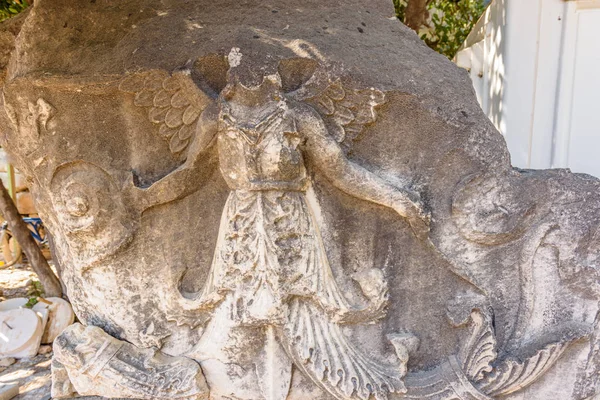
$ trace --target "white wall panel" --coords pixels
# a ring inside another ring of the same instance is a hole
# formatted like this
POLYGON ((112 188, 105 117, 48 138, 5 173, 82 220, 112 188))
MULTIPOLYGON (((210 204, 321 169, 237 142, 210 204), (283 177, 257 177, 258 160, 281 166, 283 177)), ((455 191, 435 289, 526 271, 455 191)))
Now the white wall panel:
POLYGON ((571 44, 575 47, 575 58, 571 60, 565 60, 573 63, 573 75, 571 112, 568 136, 566 164, 575 172, 586 172, 600 177, 600 22, 600 9, 587 8, 577 11, 575 44, 571 44))
POLYGON ((513 165, 524 168, 568 167, 577 172, 586 172, 600 177, 600 0, 494 0, 478 24, 477 34, 470 35, 459 57, 471 67, 471 75, 482 109, 505 137, 510 151, 513 165), (470 63, 463 60, 470 58, 470 63))

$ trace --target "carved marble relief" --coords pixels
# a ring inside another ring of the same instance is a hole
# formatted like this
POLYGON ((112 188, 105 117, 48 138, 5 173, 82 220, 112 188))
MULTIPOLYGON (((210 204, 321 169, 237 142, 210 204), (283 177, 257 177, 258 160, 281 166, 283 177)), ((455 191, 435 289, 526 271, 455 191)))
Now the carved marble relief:
POLYGON ((85 327, 77 323, 68 328, 58 337, 54 346, 54 356, 52 366, 53 381, 52 394, 53 398, 71 398, 74 394, 124 398, 149 399, 186 399, 193 400, 208 399, 208 390, 200 368, 196 363, 189 359, 169 357, 155 350, 137 348, 128 343, 117 340, 103 332, 100 328, 92 326, 85 327))
POLYGON ((127 215, 119 190, 113 178, 105 171, 93 164, 81 161, 61 164, 54 173, 50 185, 50 189, 54 210, 57 220, 57 224, 64 233, 75 255, 82 255, 87 264, 92 263, 115 252, 129 240, 133 229, 132 223, 127 215), (85 248, 91 240, 94 244, 94 249, 85 248))
MULTIPOLYGON (((375 89, 347 89, 338 78, 317 95, 309 90, 310 82, 290 93, 283 92, 281 75, 265 76, 259 86, 245 87, 230 68, 227 84, 216 97, 198 88, 188 69, 169 73, 156 70, 128 75, 118 85, 146 115, 175 157, 184 160, 183 164, 148 187, 137 187, 135 175, 119 185, 104 169, 83 160, 57 165, 49 185, 56 222, 63 230, 72 254, 90 267, 128 245, 135 232, 132 215, 181 198, 198 189, 190 184, 211 152, 218 154, 219 169, 230 191, 223 210, 210 271, 203 290, 191 299, 180 294, 167 299, 166 319, 203 332, 187 356, 200 363, 213 395, 245 399, 248 382, 256 382, 258 395, 267 400, 285 400, 290 392, 293 367, 332 397, 343 400, 376 398, 487 399, 511 394, 530 385, 549 370, 571 343, 589 335, 593 330, 582 327, 563 332, 563 338, 519 354, 499 354, 493 324, 493 310, 480 299, 477 305, 469 295, 448 305, 450 326, 467 328, 456 354, 429 371, 407 373, 410 357, 422 343, 417 336, 404 332, 386 333, 392 353, 383 358, 368 354, 343 333, 347 326, 377 323, 386 316, 389 299, 387 276, 378 268, 367 269, 353 276, 364 297, 355 305, 341 292, 333 274, 323 240, 319 203, 313 192, 312 169, 317 168, 336 187, 354 197, 390 208, 407 219, 417 239, 428 242, 430 216, 418 193, 384 179, 346 157, 366 126, 377 121, 377 108, 385 103, 385 94, 375 89), (252 372, 225 372, 237 363, 248 342, 255 346, 252 372), (243 377, 249 373, 257 380, 243 377), (84 248, 93 240, 93 248, 84 248)), ((145 350, 128 349, 96 328, 77 326, 61 336, 54 365, 54 396, 105 394, 101 386, 122 382, 110 392, 116 396, 142 398, 205 398, 198 388, 171 385, 169 379, 190 383, 199 370, 181 380, 171 359, 158 356, 164 372, 153 369, 128 372, 117 363, 138 363, 153 356, 145 350), (159 373, 166 385, 145 385, 159 373), (87 350, 71 341, 99 344, 87 350)), ((530 230, 537 207, 506 196, 497 181, 481 176, 468 177, 461 183, 452 201, 455 224, 464 238, 480 245, 497 246, 517 240, 530 230)), ((25 119, 34 133, 44 126, 54 109, 42 100, 31 106, 25 119)), ((142 344, 160 347, 167 333, 159 340, 140 340, 142 344)), ((155 337, 154 327, 139 336, 155 337)), ((572 266, 561 275, 574 275, 572 266)), ((544 240, 551 228, 542 231, 544 240)))
MULTIPOLYGON (((250 46, 232 45, 229 31, 245 24, 211 24, 210 32, 221 32, 182 47, 169 39, 188 40, 189 32, 159 38, 149 47, 144 36, 126 35, 103 50, 111 68, 95 74, 14 72, 4 87, 3 106, 10 129, 6 143, 34 185, 40 213, 53 233, 62 276, 79 321, 57 339, 53 364, 53 396, 102 395, 115 398, 252 400, 545 399, 554 391, 567 400, 589 400, 598 395, 598 342, 600 210, 599 180, 562 171, 521 171, 512 169, 502 138, 491 129, 470 95, 470 88, 446 61, 412 64, 422 50, 406 32, 399 32, 406 54, 392 51, 383 31, 389 21, 381 9, 360 13, 383 37, 362 35, 343 45, 328 46, 327 35, 347 40, 322 22, 311 40, 286 39, 287 31, 296 29, 291 19, 276 32, 252 27, 250 46), (330 56, 355 47, 373 57, 330 56), (108 56, 118 52, 121 64, 108 56), (559 389, 556 376, 567 382, 559 389)), ((207 12, 183 2, 162 16, 126 12, 122 18, 141 18, 135 28, 147 35, 181 27, 173 22, 207 12)), ((318 9, 286 5, 278 18, 304 18, 298 8, 316 20, 318 9)), ((247 17, 259 23, 265 18, 244 2, 247 17)))
POLYGON ((20 122, 16 109, 10 103, 5 103, 6 112, 11 122, 16 129, 27 129, 27 134, 31 140, 37 141, 40 137, 42 131, 47 131, 49 128, 49 123, 57 110, 43 98, 38 98, 35 102, 30 100, 26 102, 26 107, 27 111, 20 122))
POLYGON ((239 83, 232 68, 228 84, 213 102, 196 87, 188 72, 182 71, 171 76, 155 71, 129 77, 120 84, 120 89, 135 93, 135 104, 147 108, 150 121, 160 124, 159 134, 169 127, 180 131, 169 133, 172 152, 184 146, 185 141, 192 140, 186 162, 177 170, 139 193, 141 203, 150 206, 170 201, 189 188, 185 175, 193 173, 199 158, 216 145, 221 172, 231 191, 224 210, 209 278, 199 298, 181 305, 188 310, 212 314, 195 355, 196 359, 214 358, 225 365, 231 362, 226 355, 214 355, 214 343, 236 331, 235 341, 249 340, 258 327, 264 334, 264 352, 255 363, 261 391, 265 399, 286 399, 289 390, 292 364, 338 399, 387 398, 388 393, 406 392, 402 379, 406 372, 406 360, 387 363, 372 359, 346 339, 339 324, 371 323, 383 317, 387 298, 387 284, 380 270, 373 270, 361 280, 366 306, 349 304, 335 282, 318 225, 316 205, 307 197, 311 184, 305 161, 309 157, 336 186, 354 196, 389 207, 408 219, 419 236, 425 237, 430 219, 416 193, 397 187, 347 159, 339 145, 346 137, 345 128, 355 138, 364 125, 376 121, 375 107, 384 102, 384 94, 375 90, 346 92, 338 80, 318 98, 324 112, 341 131, 334 137, 329 133, 322 117, 313 108, 283 93, 280 75, 266 76, 258 87, 249 88, 239 83), (171 96, 167 90, 175 86, 180 90, 171 96))

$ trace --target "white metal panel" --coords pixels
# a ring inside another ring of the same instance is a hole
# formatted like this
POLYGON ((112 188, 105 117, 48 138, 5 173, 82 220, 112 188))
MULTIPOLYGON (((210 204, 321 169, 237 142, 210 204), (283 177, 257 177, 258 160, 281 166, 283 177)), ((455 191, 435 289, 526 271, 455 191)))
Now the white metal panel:
POLYGON ((554 143, 552 167, 564 168, 568 167, 568 153, 570 137, 571 121, 573 98, 573 82, 574 84, 576 50, 578 17, 577 12, 577 6, 575 2, 566 2, 565 25, 562 39, 564 44, 561 54, 561 70, 559 78, 559 88, 558 105, 556 111, 556 123, 554 135, 554 143))
MULTIPOLYGON (((541 2, 546 0, 508 0, 506 8, 506 34, 502 39, 505 50, 503 54, 505 69, 505 77, 502 87, 502 97, 499 105, 505 127, 502 132, 505 136, 511 155, 511 159, 514 165, 521 167, 529 167, 530 139, 533 119, 536 82, 539 33, 541 6, 541 2)), ((495 118, 493 110, 488 116, 495 118)))
POLYGON ((533 117, 530 135, 528 167, 539 169, 550 168, 552 163, 553 133, 555 131, 557 99, 559 87, 560 61, 563 43, 562 39, 567 5, 561 1, 542 1, 541 4, 538 40, 535 91, 533 107, 533 117))
POLYGON ((570 130, 570 137, 568 149, 568 165, 573 171, 590 173, 600 177, 600 41, 600 9, 586 8, 577 12, 577 34, 575 46, 574 72, 570 130))
POLYGON ((504 110, 504 94, 506 78, 506 59, 505 54, 507 33, 509 29, 507 25, 507 14, 508 0, 497 0, 490 6, 488 17, 489 21, 484 29, 485 33, 482 50, 483 70, 482 84, 485 90, 481 104, 484 111, 497 128, 504 134, 506 133, 506 126, 504 110))
POLYGON ((505 137, 515 166, 527 168, 569 167, 578 172, 586 172, 600 176, 600 85, 600 0, 494 0, 478 24, 478 30, 469 36, 462 51, 464 58, 470 56, 471 76, 478 99, 485 113, 505 137))

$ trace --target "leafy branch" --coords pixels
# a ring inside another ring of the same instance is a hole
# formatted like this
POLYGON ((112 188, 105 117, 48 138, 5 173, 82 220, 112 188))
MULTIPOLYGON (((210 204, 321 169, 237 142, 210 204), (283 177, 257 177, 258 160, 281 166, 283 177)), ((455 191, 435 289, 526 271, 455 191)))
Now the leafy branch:
MULTIPOLYGON (((467 37, 473 27, 485 10, 486 6, 483 0, 429 0, 423 6, 422 19, 420 22, 420 27, 417 31, 422 40, 424 40, 429 47, 451 59, 453 58, 460 47, 467 37)), ((393 0, 398 18, 402 21, 406 22, 406 14, 409 3, 416 0, 393 0)))
POLYGON ((18 14, 24 10, 29 6, 27 0, 0 0, 0 21, 5 20, 18 14))

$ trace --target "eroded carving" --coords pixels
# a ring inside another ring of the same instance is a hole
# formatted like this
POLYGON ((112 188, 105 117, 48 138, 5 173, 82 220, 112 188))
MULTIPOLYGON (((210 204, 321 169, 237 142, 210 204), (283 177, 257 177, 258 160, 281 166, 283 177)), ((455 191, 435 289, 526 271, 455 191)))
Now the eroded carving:
POLYGON ((147 109, 149 120, 159 127, 158 132, 160 136, 169 142, 169 148, 173 154, 185 156, 185 151, 193 139, 197 121, 201 113, 212 100, 199 89, 185 72, 171 75, 165 71, 154 70, 139 74, 134 74, 122 81, 119 87, 122 91, 134 94, 134 105, 147 109))
POLYGON ((18 99, 25 102, 26 109, 24 110, 22 118, 19 118, 19 113, 15 107, 4 99, 4 108, 10 121, 17 130, 22 129, 25 134, 32 140, 37 141, 40 137, 42 131, 46 131, 50 128, 49 124, 56 113, 55 108, 47 101, 43 98, 39 97, 36 101, 26 101, 22 99, 18 99))
POLYGON ((61 165, 57 168, 51 180, 50 187, 52 202, 56 215, 57 220, 56 227, 64 231, 66 236, 70 239, 69 243, 72 248, 71 254, 87 264, 91 263, 116 251, 130 240, 133 230, 133 223, 127 212, 119 189, 115 181, 106 171, 95 165, 81 161, 75 161, 61 165), (87 249, 91 244, 94 249, 87 249))
POLYGON ((508 181, 500 180, 492 176, 480 175, 474 175, 466 178, 460 183, 454 195, 452 209, 454 221, 459 228, 459 232, 467 239, 476 243, 491 246, 501 245, 520 238, 530 226, 536 210, 535 204, 524 204, 517 199, 518 194, 510 190, 508 181))
MULTIPOLYGON (((555 339, 550 336, 546 339, 539 339, 535 343, 520 349, 520 355, 504 354, 498 358, 497 344, 492 320, 493 316, 488 308, 474 305, 468 319, 462 323, 455 318, 460 315, 454 310, 450 315, 453 322, 458 325, 466 323, 469 325, 469 335, 462 345, 456 358, 460 363, 461 368, 468 380, 482 393, 491 398, 502 396, 521 390, 534 382, 549 370, 571 344, 576 341, 586 337, 591 333, 591 327, 574 324, 570 327, 562 327, 560 340, 555 339)), ((474 304, 468 299, 460 299, 463 305, 474 304)))
POLYGON ((28 113, 26 116, 26 120, 27 124, 31 127, 32 131, 38 139, 41 129, 48 129, 48 124, 51 119, 55 113, 54 107, 45 100, 43 98, 39 98, 35 103, 31 102, 28 102, 28 113))
POLYGON ((589 335, 590 331, 589 327, 576 326, 564 330, 567 334, 559 340, 549 338, 546 344, 541 346, 535 345, 518 356, 507 354, 499 356, 492 319, 493 315, 483 296, 468 294, 459 297, 449 305, 448 313, 451 323, 455 326, 467 327, 467 334, 460 343, 458 352, 443 363, 432 370, 409 374, 406 379, 407 391, 405 398, 416 399, 457 400, 488 400, 513 393, 523 389, 534 382, 549 370, 571 344, 589 335))
POLYGON ((311 97, 304 98, 307 94, 301 89, 294 97, 311 105, 323 115, 328 117, 328 131, 346 150, 350 149, 354 141, 359 139, 366 126, 375 122, 377 118, 376 108, 382 105, 386 102, 384 93, 373 88, 358 90, 351 90, 343 86, 342 82, 338 79, 327 87, 323 92, 311 97))
POLYGON ((596 316, 594 327, 594 331, 590 341, 590 349, 584 369, 580 373, 575 387, 573 393, 577 400, 582 400, 591 398, 600 391, 600 311, 596 316))
POLYGON ((208 389, 200 368, 194 361, 184 358, 169 357, 153 349, 142 350, 130 344, 113 338, 105 333, 99 328, 91 326, 85 327, 78 323, 66 329, 56 340, 54 347, 54 357, 52 367, 53 379, 52 394, 53 398, 69 398, 77 394, 85 396, 100 396, 112 398, 155 399, 178 399, 195 400, 208 399, 208 389))

